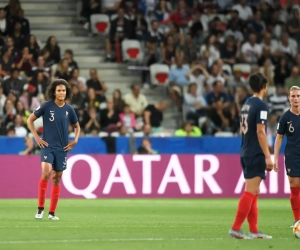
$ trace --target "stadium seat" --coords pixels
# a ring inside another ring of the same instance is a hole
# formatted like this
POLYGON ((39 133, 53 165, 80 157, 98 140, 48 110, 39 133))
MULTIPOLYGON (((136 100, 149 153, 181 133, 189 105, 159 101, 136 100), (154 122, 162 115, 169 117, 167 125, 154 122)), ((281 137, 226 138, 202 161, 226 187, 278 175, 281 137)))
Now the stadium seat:
POLYGON ((248 78, 251 72, 251 66, 250 64, 246 64, 240 63, 242 64, 236 64, 233 66, 233 70, 236 70, 234 69, 239 68, 241 70, 242 74, 242 76, 246 79, 248 78))
POLYGON ((229 64, 225 64, 222 66, 222 70, 225 71, 227 71, 229 75, 232 75, 232 69, 230 65, 229 64))
POLYGON ((132 61, 136 62, 139 61, 139 62, 143 60, 143 54, 141 44, 138 40, 123 40, 122 43, 122 49, 123 61, 132 61))
POLYGON ((167 65, 163 64, 152 64, 150 67, 150 73, 151 83, 155 85, 164 85, 168 84, 169 71, 169 67, 167 65))
POLYGON ((90 18, 91 28, 91 32, 94 34, 101 34, 105 35, 108 34, 110 27, 110 21, 108 15, 104 14, 92 14, 90 18))
POLYGON ((36 130, 36 131, 42 128, 43 126, 43 121, 42 117, 39 118, 34 121, 34 126, 36 130))
POLYGON ((215 133, 215 137, 231 137, 235 135, 231 132, 220 131, 222 132, 217 132, 215 133))

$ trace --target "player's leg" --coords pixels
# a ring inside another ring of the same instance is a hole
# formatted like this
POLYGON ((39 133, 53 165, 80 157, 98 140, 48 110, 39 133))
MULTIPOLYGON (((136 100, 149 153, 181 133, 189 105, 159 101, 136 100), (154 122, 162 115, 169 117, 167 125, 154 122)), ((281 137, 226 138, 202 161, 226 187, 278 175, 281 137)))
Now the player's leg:
POLYGON ((300 177, 294 177, 288 176, 289 181, 290 185, 290 202, 295 222, 299 220, 300 220, 300 177))
POLYGON ((47 189, 49 180, 51 176, 53 159, 53 155, 50 150, 42 149, 41 152, 41 167, 42 173, 41 177, 39 181, 38 190, 38 210, 35 216, 36 219, 42 219, 44 210, 44 206, 45 202, 47 189))
POLYGON ((52 185, 51 192, 50 205, 48 219, 53 220, 59 220, 59 219, 55 214, 60 194, 60 183, 63 172, 66 168, 67 160, 67 156, 66 152, 55 152, 55 157, 53 166, 52 177, 52 185))
POLYGON ((63 173, 64 172, 60 171, 53 170, 52 175, 52 184, 50 201, 50 205, 48 219, 55 220, 59 220, 59 218, 55 216, 55 213, 57 206, 60 194, 60 181, 63 173))

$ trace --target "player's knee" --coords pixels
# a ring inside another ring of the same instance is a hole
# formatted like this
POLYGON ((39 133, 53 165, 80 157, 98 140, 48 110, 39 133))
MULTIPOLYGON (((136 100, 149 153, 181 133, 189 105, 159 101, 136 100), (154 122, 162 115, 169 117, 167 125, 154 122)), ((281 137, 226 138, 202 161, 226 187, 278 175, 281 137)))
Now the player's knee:
POLYGON ((60 178, 56 176, 53 176, 52 179, 52 184, 55 185, 59 185, 60 183, 60 178))
POLYGON ((44 171, 42 174, 42 179, 45 180, 49 180, 51 175, 51 172, 44 171))

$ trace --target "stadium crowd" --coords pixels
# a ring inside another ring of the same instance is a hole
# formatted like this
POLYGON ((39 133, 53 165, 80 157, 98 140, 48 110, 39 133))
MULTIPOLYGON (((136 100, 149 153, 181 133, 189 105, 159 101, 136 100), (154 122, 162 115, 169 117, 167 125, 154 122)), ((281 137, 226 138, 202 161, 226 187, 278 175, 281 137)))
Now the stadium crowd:
POLYGON ((84 27, 89 27, 90 15, 97 13, 107 14, 112 17, 109 34, 106 38, 106 61, 115 61, 114 51, 116 42, 120 42, 124 39, 136 39, 142 43, 144 50, 144 56, 141 66, 149 66, 155 63, 163 63, 170 67, 168 91, 171 101, 150 104, 146 96, 140 93, 141 87, 147 88, 154 87, 149 80, 149 72, 145 71, 141 72, 141 83, 136 83, 131 86, 131 91, 123 97, 121 91, 116 89, 111 97, 104 96, 108 88, 95 69, 90 69, 90 80, 80 77, 79 65, 73 60, 73 50, 65 50, 62 57, 59 45, 54 36, 50 36, 43 47, 30 31, 30 20, 26 19, 20 0, 10 0, 8 5, 0 9, 0 43, 1 47, 0 68, 1 81, 0 92, 0 114, 1 134, 11 136, 27 136, 28 130, 26 120, 30 113, 45 101, 45 91, 50 81, 56 78, 66 79, 72 87, 73 97, 71 101, 78 115, 83 134, 95 136, 113 133, 120 135, 128 135, 132 132, 142 135, 158 134, 166 130, 162 126, 163 114, 168 105, 172 105, 182 112, 184 119, 183 126, 175 132, 175 136, 191 136, 212 135, 220 131, 239 134, 239 113, 241 106, 251 94, 246 82, 248 74, 259 71, 267 77, 272 90, 266 100, 270 105, 269 134, 275 136, 277 119, 288 106, 287 89, 294 85, 299 86, 300 54, 298 50, 298 43, 300 39, 300 1, 250 0, 173 0, 82 0, 81 16, 85 20, 84 27), (252 71, 245 73, 240 65, 249 65, 252 71))

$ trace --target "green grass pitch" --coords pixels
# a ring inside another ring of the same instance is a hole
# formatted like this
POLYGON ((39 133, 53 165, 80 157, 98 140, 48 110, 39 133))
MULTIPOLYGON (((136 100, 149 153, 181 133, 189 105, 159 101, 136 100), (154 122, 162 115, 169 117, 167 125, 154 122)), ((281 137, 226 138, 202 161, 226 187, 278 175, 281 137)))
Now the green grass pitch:
MULTIPOLYGON (((166 249, 179 250, 199 250, 214 249, 229 250, 240 249, 244 250, 267 249, 300 249, 300 239, 296 239, 292 233, 290 226, 293 220, 288 199, 259 199, 259 220, 260 230, 273 236, 273 240, 234 240, 229 238, 227 233, 233 221, 238 199, 200 199, 196 200, 182 199, 177 200, 171 199, 137 199, 123 200, 104 199, 92 200, 76 199, 72 200, 62 199, 59 203, 57 214, 61 221, 48 221, 45 213, 42 221, 34 220, 34 215, 36 211, 36 200, 0 200, 0 250, 7 250, 49 250, 91 250, 95 249, 99 250, 153 250, 166 249)), ((247 224, 244 224, 243 231, 248 232, 247 224)))

